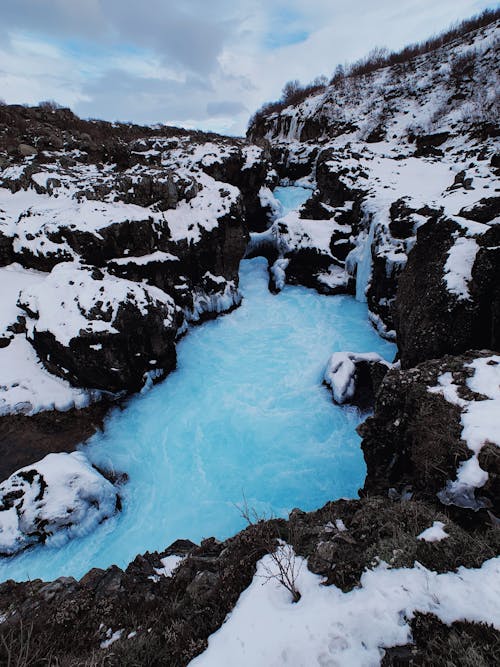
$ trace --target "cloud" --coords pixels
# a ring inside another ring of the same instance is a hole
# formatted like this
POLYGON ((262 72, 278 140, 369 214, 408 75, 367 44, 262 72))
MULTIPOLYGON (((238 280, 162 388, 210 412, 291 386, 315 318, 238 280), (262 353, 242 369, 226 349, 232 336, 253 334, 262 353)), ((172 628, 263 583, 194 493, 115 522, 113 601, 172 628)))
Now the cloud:
POLYGON ((305 83, 322 74, 330 75, 337 64, 358 59, 376 45, 395 49, 428 36, 495 3, 482 0, 383 0, 248 0, 132 0, 17 0, 3 3, 0 33, 0 86, 6 101, 35 103, 41 99, 54 99, 75 109, 79 115, 148 123, 177 119, 178 123, 233 133, 243 133, 249 116, 263 102, 278 98, 285 81, 296 78, 305 83))
POLYGON ((240 102, 236 101, 222 101, 220 102, 213 102, 207 104, 207 113, 211 116, 226 116, 237 115, 248 111, 244 104, 240 102))

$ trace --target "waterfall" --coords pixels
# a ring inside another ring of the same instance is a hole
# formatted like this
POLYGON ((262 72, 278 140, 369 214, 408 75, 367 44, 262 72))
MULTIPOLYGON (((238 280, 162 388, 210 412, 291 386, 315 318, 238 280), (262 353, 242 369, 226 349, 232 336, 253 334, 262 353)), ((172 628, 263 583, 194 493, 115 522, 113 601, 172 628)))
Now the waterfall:
POLYGON ((346 270, 351 275, 356 274, 356 299, 361 302, 367 302, 366 293, 372 274, 372 247, 374 239, 376 224, 376 220, 372 218, 367 234, 366 231, 360 239, 359 236, 357 245, 349 254, 346 259, 346 270))

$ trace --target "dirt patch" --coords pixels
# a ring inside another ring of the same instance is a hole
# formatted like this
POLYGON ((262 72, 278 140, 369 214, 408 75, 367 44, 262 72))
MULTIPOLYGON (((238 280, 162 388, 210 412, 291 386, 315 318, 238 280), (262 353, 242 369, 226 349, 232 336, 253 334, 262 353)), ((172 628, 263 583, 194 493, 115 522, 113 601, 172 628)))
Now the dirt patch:
POLYGON ((53 411, 47 411, 32 416, 20 415, 9 415, 0 417, 0 480, 4 480, 20 468, 38 461, 50 453, 68 452, 75 451, 77 445, 91 437, 98 430, 102 428, 103 422, 112 405, 106 401, 102 401, 87 408, 81 409, 72 409, 65 412, 53 411))

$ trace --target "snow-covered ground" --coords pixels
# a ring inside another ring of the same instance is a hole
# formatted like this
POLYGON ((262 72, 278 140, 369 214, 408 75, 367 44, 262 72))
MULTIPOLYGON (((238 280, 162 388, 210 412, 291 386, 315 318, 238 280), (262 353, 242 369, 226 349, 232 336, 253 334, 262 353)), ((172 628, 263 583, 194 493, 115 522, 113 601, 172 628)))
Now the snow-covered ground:
MULTIPOLYGON (((495 123, 498 118, 498 20, 431 53, 420 56, 402 66, 386 67, 369 74, 345 79, 278 113, 271 113, 250 129, 250 138, 262 137, 272 143, 275 152, 282 152, 282 164, 311 173, 301 180, 316 188, 316 161, 332 175, 326 179, 327 185, 339 182, 349 198, 361 197, 361 223, 350 229, 343 214, 352 201, 333 206, 323 205, 323 213, 330 214, 331 220, 312 220, 295 216, 286 218, 280 228, 281 254, 312 247, 326 257, 342 230, 353 247, 344 264, 343 258, 331 257, 336 269, 332 284, 347 286, 349 276, 356 277, 356 298, 365 299, 372 279, 372 257, 384 263, 387 278, 394 281, 405 266, 418 228, 436 214, 444 215, 458 223, 462 230, 450 252, 445 283, 451 294, 461 299, 467 298, 470 273, 477 249, 476 238, 488 229, 487 225, 472 221, 461 214, 469 211, 483 199, 498 196, 498 178, 492 160, 500 148, 494 133, 482 135, 476 123, 495 123), (408 229, 402 234, 391 231, 391 205, 402 199, 408 210, 405 214, 408 229)), ((382 334, 394 339, 389 312, 395 295, 389 292, 385 297, 373 296, 370 304, 374 324, 382 334)))
POLYGON ((87 533, 115 513, 117 504, 117 493, 113 485, 98 472, 82 452, 50 454, 40 461, 19 470, 0 485, 0 555, 4 556, 14 554, 38 542, 46 542, 55 547, 60 546, 69 538, 87 533))
MULTIPOLYGON (((244 592, 221 628, 210 637, 207 650, 190 663, 190 667, 218 667, 225 665, 276 667, 286 665, 293 667, 373 667, 380 664, 385 647, 406 644, 412 640, 409 622, 415 612, 431 613, 447 624, 460 620, 489 623, 500 629, 500 558, 491 559, 477 569, 459 568, 456 573, 437 574, 416 563, 413 568, 390 569, 383 561, 375 569, 364 572, 358 588, 346 593, 334 586, 323 586, 321 578, 308 570, 306 561, 299 557, 294 560, 295 585, 302 598, 294 604, 290 593, 280 582, 280 572, 274 557, 267 555, 260 561, 252 583, 244 592)), ((288 557, 286 553, 276 558, 288 557)))

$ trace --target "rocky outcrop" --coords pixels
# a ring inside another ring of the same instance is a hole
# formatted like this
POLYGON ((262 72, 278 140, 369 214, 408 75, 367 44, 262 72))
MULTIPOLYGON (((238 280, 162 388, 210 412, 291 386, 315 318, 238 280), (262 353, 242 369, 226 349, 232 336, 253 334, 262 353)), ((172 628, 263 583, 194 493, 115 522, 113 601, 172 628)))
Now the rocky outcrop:
POLYGON ((495 197, 483 198, 477 202, 461 209, 459 215, 467 219, 481 223, 487 223, 492 221, 500 215, 500 197, 495 197))
POLYGON ((445 354, 459 354, 470 348, 498 349, 500 337, 498 314, 500 294, 500 259, 498 245, 500 231, 496 226, 481 228, 477 234, 468 234, 457 222, 443 218, 431 220, 417 230, 417 243, 409 255, 407 266, 399 278, 394 312, 399 350, 402 368, 408 368, 428 359, 437 358, 445 354))
POLYGON ((372 408, 375 397, 382 382, 391 365, 376 353, 365 353, 337 352, 332 355, 327 365, 324 376, 324 383, 331 388, 333 399, 337 404, 353 404, 364 410, 372 408))
MULTIPOLYGON (((5 346, 13 341, 13 326, 18 337, 10 352, 20 349, 37 364, 36 356, 26 348, 25 334, 47 370, 79 387, 116 393, 137 391, 147 378, 157 380, 175 367, 175 336, 186 329, 184 319, 195 321, 230 310, 239 304, 238 269, 248 241, 248 225, 263 226, 268 216, 259 196, 271 169, 266 151, 240 140, 170 128, 152 128, 83 121, 67 110, 46 105, 42 108, 0 107, 0 157, 3 152, 0 175, 0 266, 18 263, 25 283, 32 269, 48 274, 43 286, 20 300, 25 315, 17 309, 14 290, 9 308, 14 319, 1 343, 5 346), (27 157, 9 149, 9 137, 15 133, 20 143, 34 146, 36 154, 27 157), (72 326, 71 336, 59 335, 72 326)), ((3 403, 26 411, 25 393, 3 403)))
POLYGON ((15 414, 4 415, 0 420, 0 448, 2 452, 0 463, 0 479, 5 480, 17 470, 33 462, 41 459, 49 452, 55 453, 72 451, 76 449, 79 444, 92 436, 96 430, 101 429, 106 415, 110 408, 110 403, 104 399, 87 407, 69 409, 65 411, 53 410, 46 410, 33 415, 15 414))
MULTIPOLYGON (((338 586, 338 595, 359 587, 363 572, 381 558, 394 568, 413 567, 416 560, 424 568, 439 572, 455 571, 459 566, 478 567, 498 552, 498 530, 466 531, 444 511, 417 501, 398 502, 383 498, 365 498, 359 501, 339 500, 311 513, 294 510, 288 520, 261 521, 224 542, 209 539, 196 546, 184 541, 176 542, 163 553, 147 553, 138 557, 123 571, 114 565, 106 570, 94 569, 79 581, 67 576, 48 583, 37 580, 26 583, 6 582, 0 585, 0 606, 3 616, 0 633, 8 642, 10 655, 18 655, 23 644, 23 628, 28 626, 39 656, 52 655, 71 666, 97 653, 113 667, 129 662, 186 665, 206 648, 209 635, 220 627, 253 577, 257 561, 265 554, 275 549, 278 539, 287 540, 297 554, 308 558, 309 569, 322 576, 324 584, 338 586), (446 527, 447 539, 432 543, 418 538, 436 520, 446 527)), ((413 647, 415 655, 426 655, 426 641, 413 647)), ((0 643, 0 659, 4 659, 6 643, 0 643)), ((438 635, 433 630, 426 637, 427 643, 438 635)), ((441 654, 438 649, 431 657, 440 660, 441 654)))
POLYGON ((48 370, 78 386, 93 387, 113 392, 138 390, 144 383, 147 374, 162 375, 175 367, 175 337, 182 318, 171 298, 156 288, 143 286, 126 280, 112 277, 98 269, 65 263, 56 266, 48 277, 40 284, 21 292, 20 304, 27 314, 28 337, 48 370))
POLYGON ((484 447, 498 440, 494 426, 497 403, 500 357, 486 351, 468 353, 458 356, 445 356, 440 359, 425 362, 409 370, 392 369, 385 376, 376 398, 374 415, 358 428, 363 438, 362 446, 367 466, 367 476, 364 489, 365 494, 407 494, 437 502, 438 497, 442 503, 477 509, 485 506, 498 513, 498 461, 484 447), (473 436, 468 428, 470 423, 475 423, 473 436))

